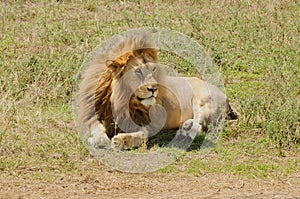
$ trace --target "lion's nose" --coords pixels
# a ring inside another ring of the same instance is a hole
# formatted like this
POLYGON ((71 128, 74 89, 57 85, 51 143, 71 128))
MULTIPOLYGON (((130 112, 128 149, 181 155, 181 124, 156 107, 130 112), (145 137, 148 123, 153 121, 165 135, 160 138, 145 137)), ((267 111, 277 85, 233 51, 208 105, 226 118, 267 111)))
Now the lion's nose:
POLYGON ((153 93, 158 90, 158 85, 156 84, 154 84, 147 87, 148 92, 149 91, 153 93))

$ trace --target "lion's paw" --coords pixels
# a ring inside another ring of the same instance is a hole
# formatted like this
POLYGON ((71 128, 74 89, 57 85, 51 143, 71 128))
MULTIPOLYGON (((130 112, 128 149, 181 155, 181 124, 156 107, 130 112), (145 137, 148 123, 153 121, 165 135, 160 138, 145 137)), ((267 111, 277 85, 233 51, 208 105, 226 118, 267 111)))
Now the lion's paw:
POLYGON ((106 134, 105 133, 104 134, 105 130, 103 126, 104 125, 95 125, 92 129, 91 134, 92 136, 88 138, 88 140, 87 141, 89 145, 95 148, 102 148, 106 147, 110 145, 110 141, 106 134))
POLYGON ((184 131, 188 131, 192 128, 193 124, 193 119, 188 119, 190 120, 187 120, 183 123, 181 127, 184 131))
POLYGON ((110 140, 104 137, 100 137, 95 136, 88 138, 88 143, 89 145, 94 147, 95 148, 102 148, 106 147, 110 145, 110 140))
POLYGON ((138 132, 136 133, 121 133, 117 135, 112 138, 112 145, 121 149, 130 149, 130 148, 142 146, 146 141, 146 139, 143 135, 143 133, 138 132))
POLYGON ((183 129, 179 129, 176 133, 175 137, 173 139, 167 146, 167 147, 174 148, 182 149, 186 150, 189 147, 193 140, 193 136, 189 134, 192 132, 190 131, 186 131, 183 129))
POLYGON ((184 130, 186 129, 181 129, 177 130, 175 137, 176 140, 181 141, 179 140, 189 139, 193 139, 197 133, 194 129, 184 130))
POLYGON ((198 133, 199 129, 196 128, 198 127, 193 126, 194 119, 189 119, 182 124, 181 128, 178 129, 174 138, 170 144, 169 143, 169 147, 174 147, 182 149, 186 149, 189 147, 193 140, 199 132, 198 133))
POLYGON ((194 124, 194 119, 189 119, 185 121, 181 126, 181 130, 185 131, 186 132, 192 131, 193 132, 197 132, 197 134, 201 134, 204 131, 206 131, 206 129, 204 125, 200 123, 201 124, 195 125, 194 124))

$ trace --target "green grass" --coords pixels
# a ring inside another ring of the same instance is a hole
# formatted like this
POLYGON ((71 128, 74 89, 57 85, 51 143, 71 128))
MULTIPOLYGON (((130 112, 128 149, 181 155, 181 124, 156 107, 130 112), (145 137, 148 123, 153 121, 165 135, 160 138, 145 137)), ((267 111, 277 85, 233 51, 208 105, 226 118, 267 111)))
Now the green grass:
MULTIPOLYGON (((228 125, 223 131, 223 138, 215 149, 216 157, 210 157, 206 160, 197 159, 197 151, 190 152, 176 164, 162 170, 162 172, 170 172, 183 171, 195 174, 202 174, 206 172, 227 172, 257 177, 284 175, 299 171, 299 144, 300 140, 299 119, 300 96, 299 73, 300 59, 299 55, 300 5, 297 1, 176 1, 169 3, 162 1, 80 1, 21 1, 1 1, 0 40, 0 172, 13 173, 14 170, 26 171, 34 167, 41 172, 37 172, 35 178, 53 180, 54 171, 79 173, 83 172, 81 164, 89 154, 79 140, 72 118, 72 93, 75 86, 78 72, 83 61, 92 50, 101 42, 115 34, 132 28, 143 27, 159 27, 181 32, 191 37, 204 46, 214 59, 225 83, 227 94, 240 116, 239 121, 228 125)), ((177 59, 182 71, 187 75, 194 72, 184 60, 177 59)))
POLYGON ((288 161, 282 161, 282 159, 278 157, 278 154, 273 154, 272 150, 266 148, 267 144, 265 138, 259 138, 255 141, 244 138, 237 143, 230 143, 231 145, 226 144, 226 147, 222 146, 223 147, 217 146, 215 150, 216 154, 216 157, 212 157, 213 161, 210 160, 208 161, 196 159, 191 160, 187 168, 188 172, 199 174, 203 174, 211 172, 217 172, 239 174, 243 174, 251 178, 275 178, 283 175, 288 176, 292 171, 296 171, 298 169, 300 161, 295 158, 288 161))

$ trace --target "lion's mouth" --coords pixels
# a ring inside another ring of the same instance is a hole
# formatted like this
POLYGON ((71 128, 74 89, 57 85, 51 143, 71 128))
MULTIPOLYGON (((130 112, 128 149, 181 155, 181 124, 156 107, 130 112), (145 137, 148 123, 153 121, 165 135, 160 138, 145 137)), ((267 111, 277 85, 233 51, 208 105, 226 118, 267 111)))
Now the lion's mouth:
POLYGON ((142 101, 143 100, 147 98, 142 98, 137 96, 138 101, 142 101))
POLYGON ((150 97, 146 98, 142 98, 137 96, 138 101, 142 102, 140 103, 143 104, 145 106, 151 106, 155 104, 156 103, 156 99, 153 95, 150 97))

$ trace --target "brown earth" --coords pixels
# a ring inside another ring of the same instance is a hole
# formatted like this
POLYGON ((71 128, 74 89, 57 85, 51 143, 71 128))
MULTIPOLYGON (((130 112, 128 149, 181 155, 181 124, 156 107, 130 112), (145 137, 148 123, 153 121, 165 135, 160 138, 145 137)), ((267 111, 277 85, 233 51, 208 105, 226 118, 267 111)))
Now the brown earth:
POLYGON ((53 175, 58 176, 54 181, 46 182, 38 179, 32 180, 32 176, 43 171, 35 171, 35 168, 7 173, 3 172, 1 177, 0 198, 153 198, 249 198, 300 198, 300 174, 274 180, 251 179, 241 176, 229 174, 210 174, 199 176, 184 173, 169 173, 165 174, 160 172, 141 174, 132 174, 116 172, 104 167, 103 165, 95 166, 89 168, 91 161, 87 161, 85 170, 81 175, 71 174, 64 174, 58 171, 53 171, 53 175))

